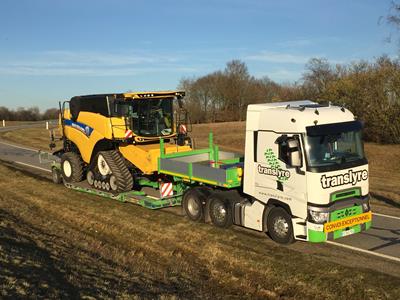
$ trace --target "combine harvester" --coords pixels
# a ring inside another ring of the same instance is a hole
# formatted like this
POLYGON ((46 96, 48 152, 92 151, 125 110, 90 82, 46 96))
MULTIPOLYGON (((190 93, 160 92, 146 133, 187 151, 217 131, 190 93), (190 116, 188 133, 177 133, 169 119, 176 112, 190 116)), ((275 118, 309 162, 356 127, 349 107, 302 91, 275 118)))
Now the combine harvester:
POLYGON ((166 92, 132 93, 80 96, 60 104, 60 120, 63 148, 53 154, 61 159, 53 163, 53 181, 72 189, 139 205, 152 209, 181 205, 189 219, 199 222, 211 221, 216 226, 226 228, 234 224, 266 233, 276 242, 286 244, 299 240, 318 242, 335 239, 369 229, 372 218, 369 203, 368 166, 364 153, 361 134, 362 126, 349 110, 339 106, 322 105, 309 101, 299 101, 249 105, 247 110, 245 156, 221 150, 214 143, 210 132, 208 149, 194 149, 188 133, 188 116, 182 105, 183 91, 166 92))

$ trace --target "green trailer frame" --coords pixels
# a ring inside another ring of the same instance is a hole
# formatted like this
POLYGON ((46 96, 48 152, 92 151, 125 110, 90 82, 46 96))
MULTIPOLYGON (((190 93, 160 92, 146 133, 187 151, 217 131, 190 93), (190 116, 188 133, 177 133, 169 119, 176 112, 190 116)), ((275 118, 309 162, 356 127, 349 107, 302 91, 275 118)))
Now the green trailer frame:
POLYGON ((174 176, 175 180, 180 180, 192 184, 198 183, 203 184, 230 189, 242 186, 243 164, 243 156, 235 153, 230 152, 220 151, 218 146, 213 144, 213 135, 210 131, 209 138, 209 148, 196 150, 166 154, 163 139, 160 142, 160 155, 158 163, 158 173, 174 176))
MULTIPOLYGON (((122 193, 114 194, 110 192, 99 190, 90 186, 85 182, 73 183, 63 182, 66 187, 77 191, 99 196, 119 201, 133 203, 151 209, 156 209, 181 205, 184 192, 191 186, 196 185, 205 185, 230 189, 240 187, 242 183, 243 167, 243 156, 235 153, 220 151, 218 146, 213 144, 213 134, 209 133, 209 147, 205 149, 194 150, 169 154, 165 154, 164 140, 160 138, 160 156, 158 162, 158 173, 172 176, 174 195, 167 197, 157 197, 150 195, 143 191, 138 191, 134 190, 122 193)), ((51 157, 48 153, 43 152, 38 154, 41 161, 51 161, 53 171, 61 172, 61 165, 59 160, 55 156, 51 157)), ((137 183, 140 187, 149 187, 156 191, 160 189, 161 181, 152 181, 146 178, 140 178, 137 183)))

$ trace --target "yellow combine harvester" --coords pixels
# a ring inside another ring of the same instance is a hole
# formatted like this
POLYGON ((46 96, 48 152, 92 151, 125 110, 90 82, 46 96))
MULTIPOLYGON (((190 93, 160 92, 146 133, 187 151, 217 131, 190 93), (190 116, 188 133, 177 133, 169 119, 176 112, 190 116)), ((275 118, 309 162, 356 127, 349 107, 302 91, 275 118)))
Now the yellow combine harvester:
POLYGON ((128 93, 91 95, 74 97, 69 101, 64 102, 61 108, 60 123, 62 132, 63 146, 61 160, 61 169, 63 177, 66 182, 80 182, 86 177, 88 184, 96 188, 117 193, 132 190, 136 176, 145 176, 152 175, 157 172, 158 162, 160 155, 160 140, 163 139, 166 154, 188 151, 192 149, 190 139, 187 135, 187 113, 182 107, 182 99, 185 94, 180 91, 128 93))

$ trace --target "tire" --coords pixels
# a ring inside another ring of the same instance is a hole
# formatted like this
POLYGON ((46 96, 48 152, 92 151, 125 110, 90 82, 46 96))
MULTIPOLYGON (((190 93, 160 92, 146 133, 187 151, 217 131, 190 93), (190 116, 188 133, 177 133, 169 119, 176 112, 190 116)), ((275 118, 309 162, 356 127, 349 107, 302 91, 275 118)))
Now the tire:
POLYGON ((67 152, 62 155, 61 160, 61 165, 62 175, 65 181, 69 183, 74 182, 79 182, 83 180, 83 162, 81 158, 77 153, 71 152, 67 152))
POLYGON ((209 208, 209 213, 211 221, 215 226, 223 228, 227 228, 231 226, 233 224, 232 209, 229 201, 216 194, 212 194, 209 200, 210 201, 209 208))
POLYGON ((95 177, 93 171, 89 170, 88 170, 86 175, 86 179, 89 185, 92 186, 93 186, 95 181, 95 177))
POLYGON ((52 179, 53 183, 57 184, 61 184, 62 182, 62 178, 61 171, 58 169, 54 167, 52 169, 52 179))
POLYGON ((183 198, 182 205, 185 212, 189 219, 193 221, 198 222, 204 221, 204 215, 203 202, 205 202, 205 198, 198 189, 194 189, 192 188, 185 192, 183 196, 183 198))
POLYGON ((106 160, 106 159, 102 153, 100 152, 97 157, 97 166, 99 173, 103 176, 105 176, 111 174, 111 170, 106 160))
POLYGON ((294 242, 293 228, 292 223, 292 218, 284 208, 280 207, 272 208, 267 217, 267 226, 268 234, 271 238, 271 239, 280 244, 290 244, 294 242))

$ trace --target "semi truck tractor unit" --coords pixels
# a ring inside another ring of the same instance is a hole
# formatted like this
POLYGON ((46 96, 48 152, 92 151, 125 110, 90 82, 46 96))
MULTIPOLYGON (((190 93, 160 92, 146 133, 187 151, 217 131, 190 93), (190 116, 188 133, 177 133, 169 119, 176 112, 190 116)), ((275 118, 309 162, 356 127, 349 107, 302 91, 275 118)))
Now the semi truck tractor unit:
POLYGON ((73 97, 69 103, 69 109, 61 107, 61 127, 65 146, 54 154, 61 158, 53 162, 54 182, 62 181, 69 188, 140 205, 152 209, 181 205, 188 218, 196 222, 210 222, 219 227, 227 228, 234 224, 266 233, 275 241, 282 244, 289 244, 296 240, 319 242, 336 239, 366 230, 371 226, 372 216, 369 205, 368 164, 364 154, 362 138, 362 125, 348 109, 330 104, 322 105, 308 100, 249 105, 247 111, 245 145, 244 155, 220 150, 213 142, 213 134, 209 134, 209 147, 195 150, 187 133, 187 117, 179 118, 173 108, 184 110, 180 104, 184 92, 159 92, 73 97), (176 99, 179 105, 172 105, 176 99))

